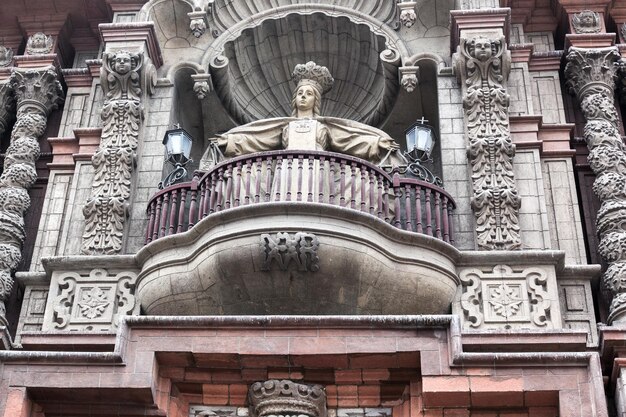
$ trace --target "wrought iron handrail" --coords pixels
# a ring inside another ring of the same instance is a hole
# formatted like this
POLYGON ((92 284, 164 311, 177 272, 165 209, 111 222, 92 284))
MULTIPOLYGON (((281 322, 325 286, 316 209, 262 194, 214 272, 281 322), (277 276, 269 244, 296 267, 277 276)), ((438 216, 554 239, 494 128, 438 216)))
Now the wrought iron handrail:
POLYGON ((452 210, 456 207, 453 198, 442 188, 424 181, 400 177, 397 171, 390 175, 380 168, 364 160, 346 155, 322 151, 292 151, 280 150, 246 155, 230 159, 217 165, 207 172, 196 172, 192 181, 171 186, 157 192, 148 203, 148 227, 146 233, 146 244, 162 237, 190 230, 200 220, 215 213, 241 206, 283 202, 320 203, 343 207, 372 215, 403 230, 432 236, 453 244, 452 225, 452 210))

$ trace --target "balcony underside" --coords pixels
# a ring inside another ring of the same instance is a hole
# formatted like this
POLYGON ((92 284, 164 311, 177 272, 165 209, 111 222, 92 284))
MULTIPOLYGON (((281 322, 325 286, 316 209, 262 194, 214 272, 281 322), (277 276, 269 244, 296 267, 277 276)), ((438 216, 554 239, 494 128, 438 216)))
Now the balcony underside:
POLYGON ((136 256, 142 268, 137 284, 137 297, 145 314, 172 315, 261 314, 447 314, 459 283, 453 260, 458 254, 454 247, 438 239, 425 235, 403 231, 367 213, 317 203, 278 202, 234 208, 208 216, 187 232, 161 238, 143 248, 136 256))

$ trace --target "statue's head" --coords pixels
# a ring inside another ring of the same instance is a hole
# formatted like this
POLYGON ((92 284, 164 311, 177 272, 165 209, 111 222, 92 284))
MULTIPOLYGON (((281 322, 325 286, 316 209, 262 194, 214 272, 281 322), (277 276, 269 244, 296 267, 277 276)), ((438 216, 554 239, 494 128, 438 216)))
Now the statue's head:
POLYGON ((312 110, 314 116, 320 116, 321 100, 322 95, 331 89, 334 81, 329 71, 326 67, 320 66, 311 61, 304 64, 297 64, 291 77, 298 83, 294 91, 292 99, 292 116, 297 116, 298 112, 312 110))
POLYGON ((491 40, 481 37, 479 37, 474 40, 474 52, 475 58, 481 61, 485 61, 489 59, 493 54, 492 48, 492 44, 491 40))
POLYGON ((121 75, 127 74, 131 70, 132 62, 131 58, 130 53, 126 52, 119 52, 114 59, 114 71, 121 75))

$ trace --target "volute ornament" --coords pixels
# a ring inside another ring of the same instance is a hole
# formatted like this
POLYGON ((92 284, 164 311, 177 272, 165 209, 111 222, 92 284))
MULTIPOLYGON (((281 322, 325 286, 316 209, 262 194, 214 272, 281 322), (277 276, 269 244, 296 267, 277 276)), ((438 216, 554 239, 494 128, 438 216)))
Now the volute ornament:
POLYGON ((248 396, 251 416, 256 417, 264 417, 285 416, 294 417, 298 416, 319 417, 327 417, 326 399, 326 395, 323 387, 319 385, 309 385, 295 382, 288 380, 268 380, 261 382, 257 382, 251 385, 248 392, 248 396))

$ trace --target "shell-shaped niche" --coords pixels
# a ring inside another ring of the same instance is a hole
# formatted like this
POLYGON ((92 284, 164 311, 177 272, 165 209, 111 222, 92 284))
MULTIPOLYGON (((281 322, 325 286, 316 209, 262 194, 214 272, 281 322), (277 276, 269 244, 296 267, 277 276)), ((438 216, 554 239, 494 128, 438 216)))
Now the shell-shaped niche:
POLYGON ((370 16, 382 22, 392 26, 396 24, 397 18, 397 5, 395 0, 275 0, 270 2, 266 1, 246 1, 216 0, 213 4, 213 17, 215 25, 219 30, 223 31, 227 30, 236 24, 252 16, 267 10, 303 4, 328 5, 335 7, 340 7, 370 16))
POLYGON ((335 80, 334 88, 322 98, 321 115, 350 119, 379 127, 385 120, 392 108, 398 93, 397 68, 400 60, 397 51, 387 48, 387 39, 379 33, 375 33, 369 25, 355 22, 344 16, 332 16, 322 13, 303 15, 294 13, 275 19, 268 19, 256 26, 245 29, 237 36, 223 43, 223 52, 212 59, 210 63, 216 92, 233 118, 240 124, 271 117, 283 117, 291 115, 292 92, 295 86, 291 79, 291 74, 296 64, 313 61, 328 68, 335 80))

